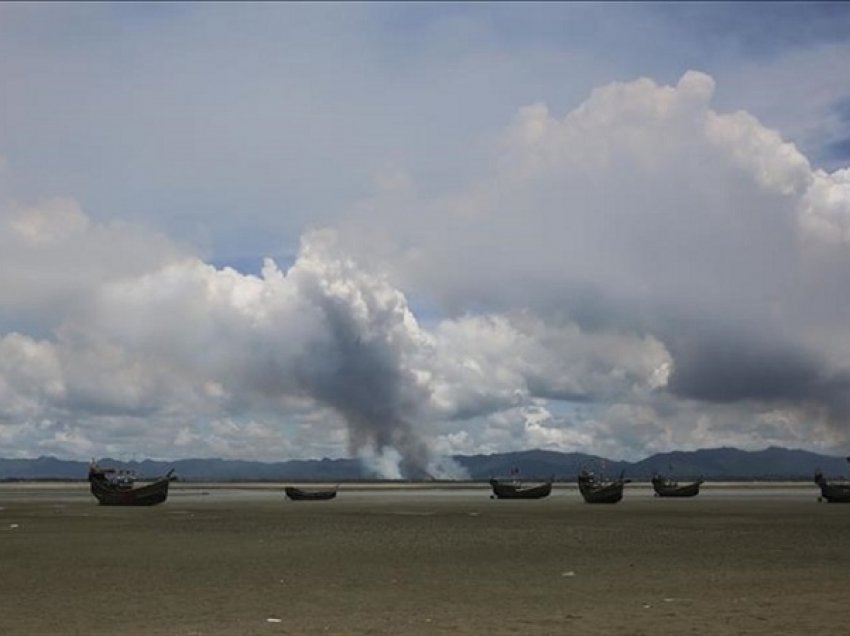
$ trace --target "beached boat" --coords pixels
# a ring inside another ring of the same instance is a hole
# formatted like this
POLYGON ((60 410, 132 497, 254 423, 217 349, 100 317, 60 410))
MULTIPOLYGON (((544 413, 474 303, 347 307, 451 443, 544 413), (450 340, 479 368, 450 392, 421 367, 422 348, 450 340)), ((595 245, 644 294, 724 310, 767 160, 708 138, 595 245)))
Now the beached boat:
POLYGON ((169 485, 172 480, 177 479, 173 475, 173 468, 165 475, 155 479, 150 483, 136 487, 134 476, 126 473, 122 473, 111 468, 102 469, 93 462, 90 467, 88 476, 91 492, 101 505, 126 506, 149 506, 162 503, 167 499, 169 485))
POLYGON ((850 482, 843 480, 827 480, 819 468, 815 473, 814 482, 821 488, 821 496, 819 500, 824 499, 830 503, 850 503, 850 482))
POLYGON ((630 482, 630 479, 624 479, 622 472, 618 479, 609 481, 597 476, 593 472, 586 470, 582 470, 578 476, 578 481, 579 489, 586 503, 609 503, 611 504, 619 502, 623 496, 624 485, 630 482))
POLYGON ((537 484, 533 486, 525 486, 520 482, 513 479, 509 481, 494 478, 490 480, 490 486, 493 490, 492 498, 499 499, 541 499, 548 496, 552 491, 552 481, 550 480, 541 484, 537 484))
POLYGON ((691 483, 681 484, 669 477, 665 477, 657 473, 653 475, 651 482, 655 491, 655 495, 659 497, 692 497, 698 495, 700 486, 705 480, 701 477, 691 483))
POLYGON ((287 498, 294 501, 320 501, 329 500, 335 498, 337 494, 337 488, 329 490, 318 490, 310 489, 310 490, 289 486, 284 489, 287 498))

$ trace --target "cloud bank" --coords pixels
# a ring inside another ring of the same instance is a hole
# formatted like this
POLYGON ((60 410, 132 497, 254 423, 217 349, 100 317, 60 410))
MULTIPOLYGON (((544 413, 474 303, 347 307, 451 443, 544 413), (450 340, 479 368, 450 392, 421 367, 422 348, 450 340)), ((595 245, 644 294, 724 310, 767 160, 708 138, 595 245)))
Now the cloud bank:
POLYGON ((70 198, 20 204, 7 197, 0 210, 0 268, 7 273, 0 287, 0 454, 28 456, 42 451, 67 456, 138 453, 161 457, 203 455, 272 459, 347 454, 360 456, 385 477, 459 474, 446 455, 537 446, 631 457, 674 447, 792 445, 828 451, 848 442, 850 347, 845 338, 850 300, 844 290, 850 269, 850 170, 819 171, 791 144, 748 113, 713 110, 714 80, 693 70, 669 87, 646 78, 599 87, 576 109, 558 117, 542 102, 520 108, 473 179, 447 192, 426 194, 413 177, 398 171, 381 180, 375 193, 330 227, 305 233, 293 264, 284 269, 268 258, 258 276, 210 265, 169 238, 131 225, 93 221, 70 198))

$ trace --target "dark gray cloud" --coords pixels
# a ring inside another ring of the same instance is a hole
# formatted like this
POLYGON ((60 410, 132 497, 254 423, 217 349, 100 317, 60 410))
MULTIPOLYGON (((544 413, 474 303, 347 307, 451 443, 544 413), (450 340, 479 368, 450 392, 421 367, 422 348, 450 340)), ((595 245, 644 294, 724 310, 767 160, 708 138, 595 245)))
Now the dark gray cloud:
POLYGON ((670 380, 669 390, 682 397, 709 401, 728 402, 743 400, 787 401, 791 402, 816 398, 823 386, 822 370, 824 364, 811 354, 795 349, 787 342, 779 340, 764 340, 760 334, 722 331, 717 329, 697 334, 698 328, 692 333, 678 333, 666 341, 675 361, 675 368, 670 380))

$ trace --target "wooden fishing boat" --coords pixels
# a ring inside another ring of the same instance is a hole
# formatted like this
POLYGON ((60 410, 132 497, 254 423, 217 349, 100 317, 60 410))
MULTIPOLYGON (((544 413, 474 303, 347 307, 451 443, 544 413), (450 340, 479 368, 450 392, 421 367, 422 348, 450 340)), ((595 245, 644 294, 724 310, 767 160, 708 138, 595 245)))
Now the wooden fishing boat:
POLYGON ((630 479, 624 479, 622 472, 618 479, 609 481, 597 476, 593 472, 586 470, 582 470, 578 476, 578 481, 579 489, 586 503, 606 503, 611 504, 619 502, 623 496, 624 485, 630 482, 630 479))
POLYGON ((657 473, 653 475, 651 482, 655 492, 655 496, 662 497, 692 497, 698 495, 700 486, 705 480, 701 477, 691 483, 681 484, 669 477, 665 477, 657 473))
POLYGON ((111 468, 102 469, 93 462, 90 467, 88 476, 91 492, 95 497, 100 505, 121 506, 149 506, 162 503, 167 499, 169 485, 172 480, 177 479, 173 475, 173 468, 165 475, 155 479, 150 483, 136 487, 135 478, 125 473, 121 473, 111 468))
POLYGON ((296 487, 287 486, 284 490, 287 498, 294 501, 320 501, 334 499, 337 494, 337 488, 329 490, 324 490, 304 489, 296 487))
POLYGON ((514 480, 507 481, 494 478, 490 480, 490 486, 493 490, 493 494, 490 498, 501 499, 541 499, 548 496, 552 491, 552 480, 532 486, 524 486, 521 482, 514 480))
POLYGON ((850 482, 843 480, 838 481, 834 480, 830 481, 825 478, 820 469, 815 472, 814 482, 821 488, 821 496, 818 501, 824 499, 829 503, 850 503, 850 482))

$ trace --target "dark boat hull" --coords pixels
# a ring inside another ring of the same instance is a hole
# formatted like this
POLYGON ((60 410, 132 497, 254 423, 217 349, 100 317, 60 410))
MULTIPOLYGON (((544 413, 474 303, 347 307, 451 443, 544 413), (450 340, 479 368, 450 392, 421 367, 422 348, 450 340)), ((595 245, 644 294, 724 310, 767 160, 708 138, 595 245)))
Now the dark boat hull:
POLYGON ((656 496, 663 497, 693 497, 699 494, 700 485, 704 482, 700 479, 690 484, 680 485, 665 479, 653 479, 652 483, 656 496))
POLYGON ((294 487, 285 487, 285 494, 290 500, 297 501, 324 501, 336 498, 337 490, 306 490, 294 487))
POLYGON ((609 482, 602 482, 591 476, 579 475, 578 482, 580 491, 586 503, 599 504, 612 504, 617 503, 623 499, 624 484, 629 481, 622 478, 609 482))
POLYGON ((815 483, 820 487, 821 493, 821 497, 829 503, 850 503, 850 484, 844 483, 830 483, 819 470, 815 476, 815 483))
POLYGON ((495 479, 491 479, 490 484, 492 488, 494 497, 500 499, 538 499, 546 497, 551 493, 552 483, 548 482, 534 486, 524 487, 514 483, 504 482, 495 479))
POLYGON ((616 482, 608 485, 589 488, 580 491, 586 503, 593 503, 612 504, 617 503, 622 500, 623 496, 624 484, 616 482))
POLYGON ((127 489, 115 488, 106 483, 96 479, 90 480, 91 491, 100 505, 115 506, 150 506, 162 503, 167 500, 170 479, 162 478, 152 483, 138 488, 127 489))

